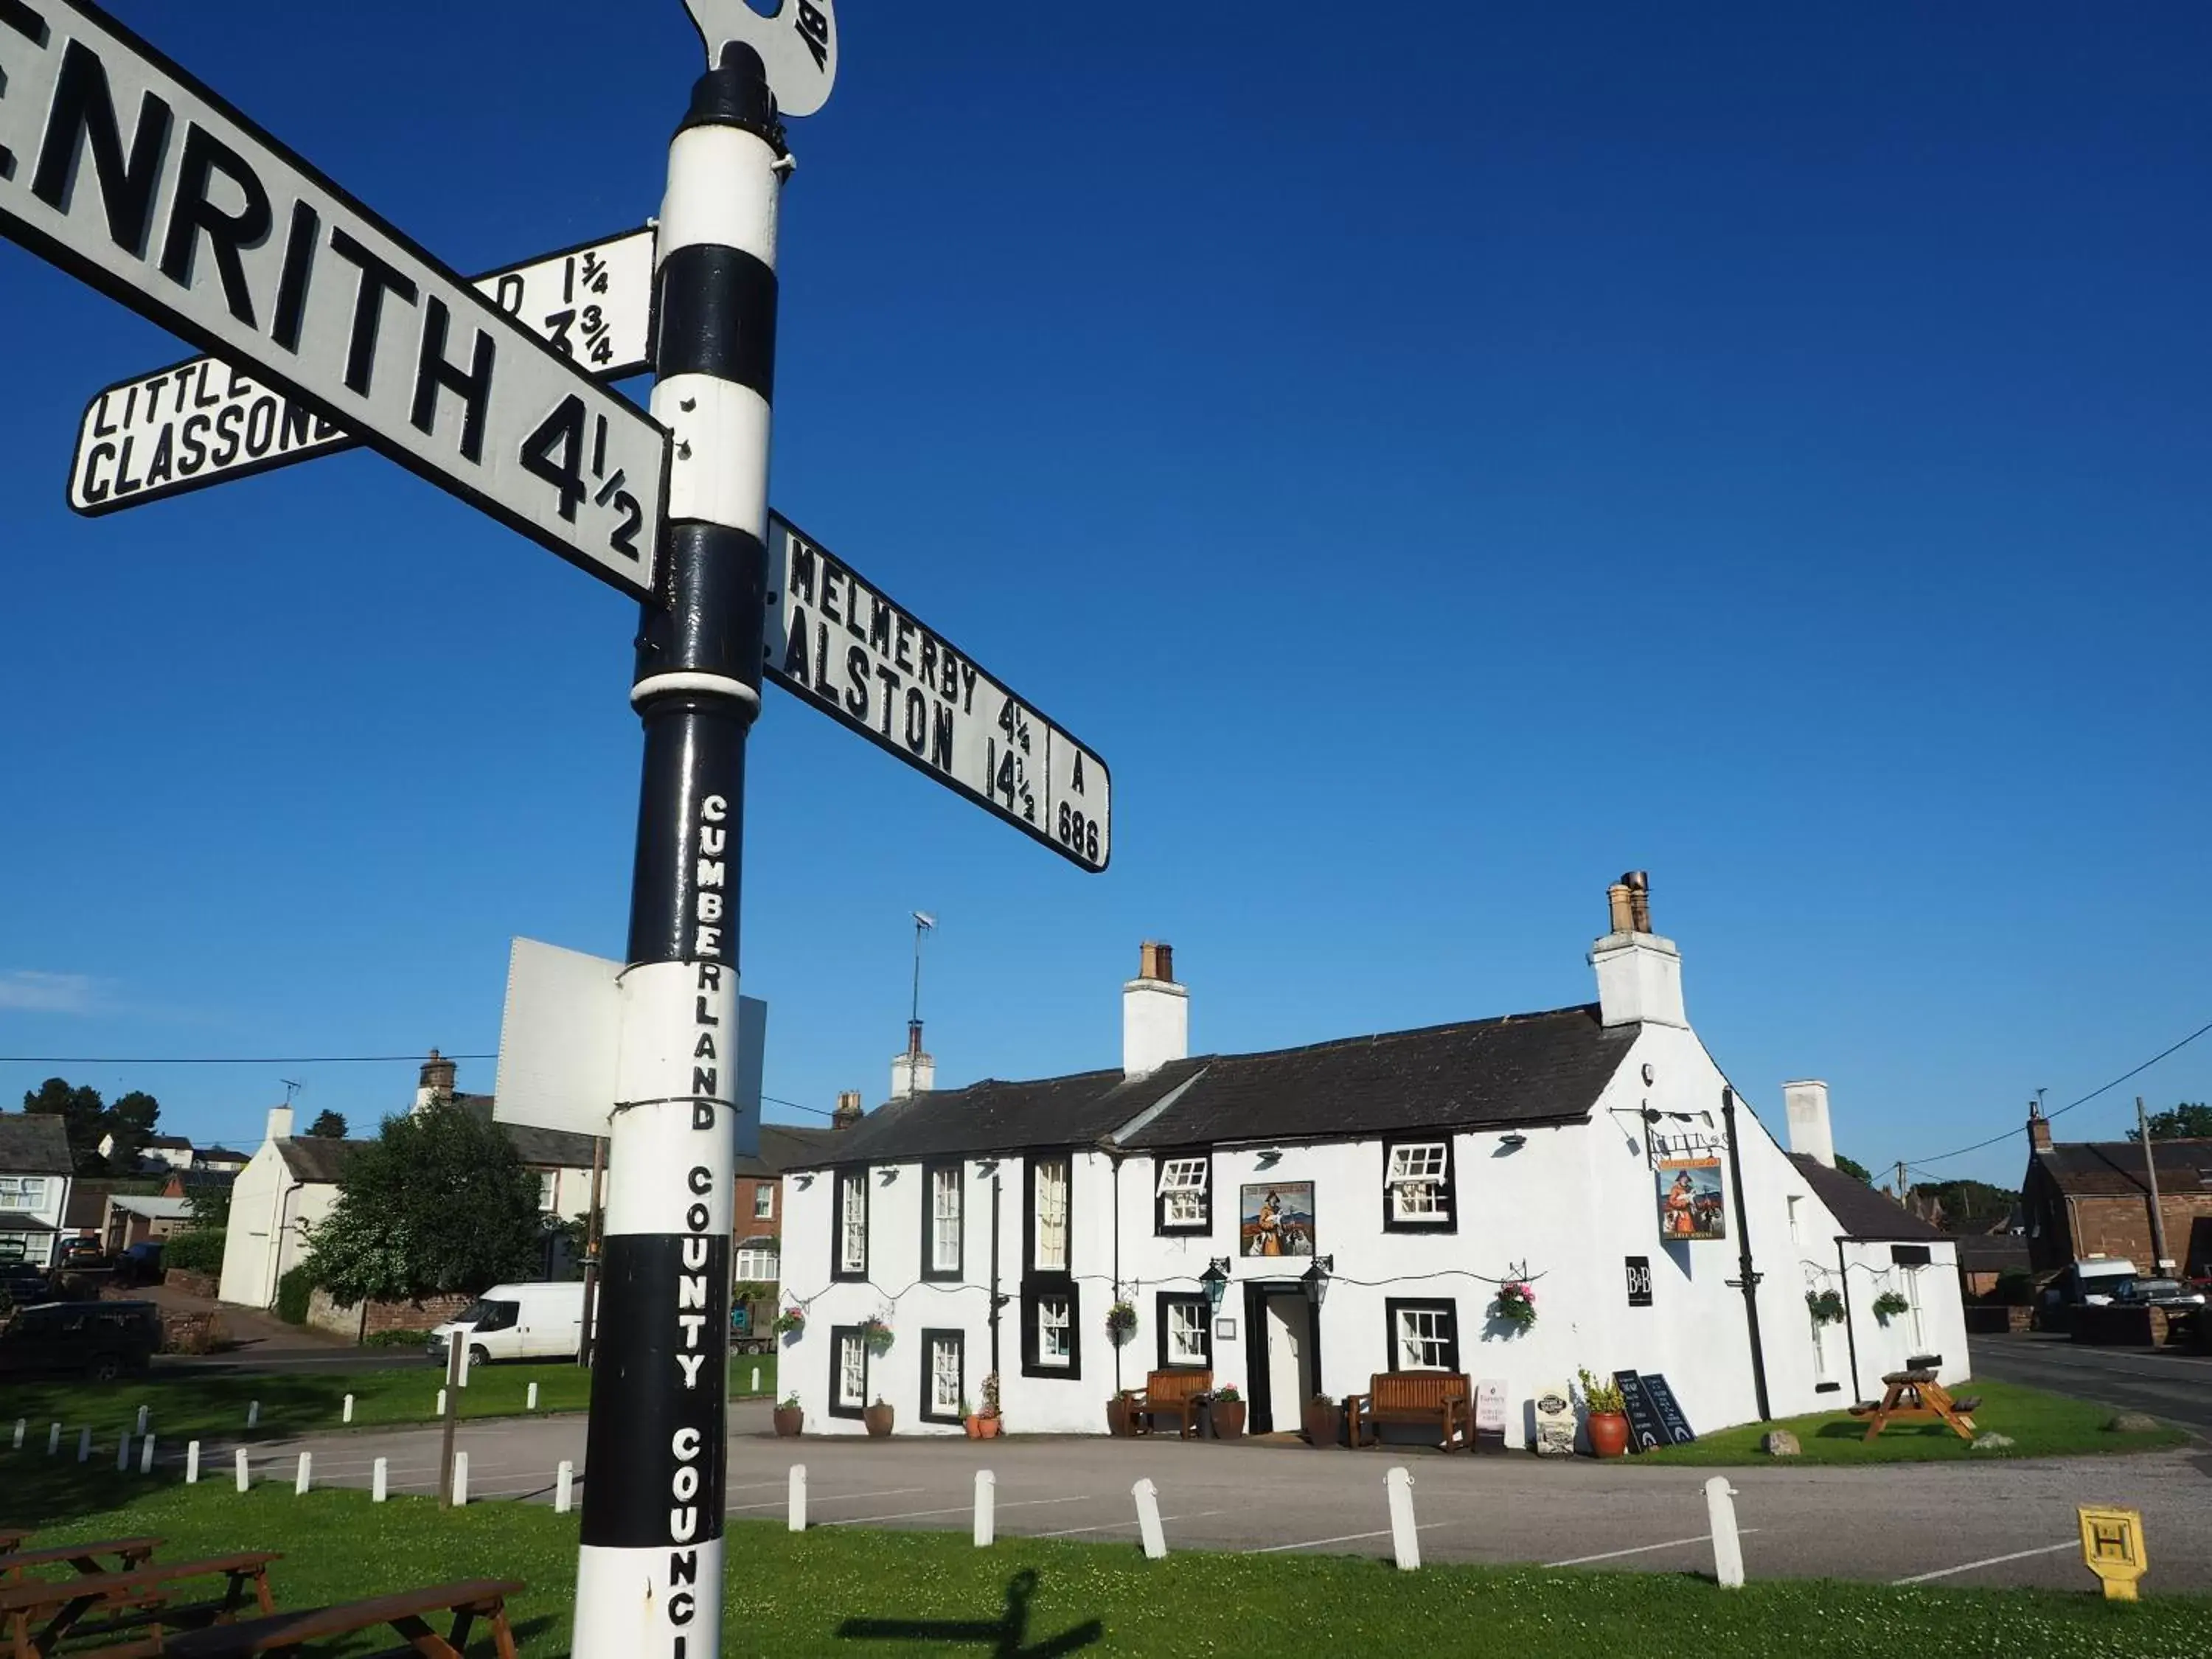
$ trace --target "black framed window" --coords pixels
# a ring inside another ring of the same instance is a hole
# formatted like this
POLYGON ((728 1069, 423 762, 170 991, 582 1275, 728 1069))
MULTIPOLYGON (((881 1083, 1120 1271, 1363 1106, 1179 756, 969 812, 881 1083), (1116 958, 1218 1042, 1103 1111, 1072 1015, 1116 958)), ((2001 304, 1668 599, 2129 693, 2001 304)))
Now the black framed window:
POLYGON ((1065 1277, 1024 1284, 1021 1310, 1022 1370, 1026 1376, 1073 1378, 1079 1374, 1081 1328, 1079 1287, 1065 1277))
POLYGON ((1158 1369, 1210 1369, 1212 1363, 1210 1304, 1204 1296, 1175 1292, 1159 1292, 1157 1298, 1158 1369))
POLYGON ((1448 1299, 1389 1299, 1385 1301, 1387 1350, 1392 1370, 1431 1370, 1456 1372, 1461 1370, 1456 1303, 1448 1299))
POLYGON ((1164 1155, 1156 1159, 1155 1201, 1155 1231, 1159 1237, 1210 1233, 1212 1223, 1212 1159, 1209 1153, 1164 1155))
POLYGON ((964 1332, 956 1329, 924 1329, 921 1334, 922 1361, 921 1416, 924 1421, 953 1423, 963 1421, 962 1406, 965 1403, 964 1332))
POLYGON ((836 1170, 834 1176, 832 1244, 832 1279, 864 1281, 868 1276, 868 1215, 869 1196, 866 1167, 836 1170))
POLYGON ((1385 1141, 1383 1147, 1383 1224, 1386 1231, 1450 1232, 1456 1231, 1456 1202, 1454 1148, 1449 1135, 1427 1139, 1385 1141))
POLYGON ((931 1280, 958 1280, 963 1273, 964 1215, 964 1164, 957 1162, 924 1165, 923 1177, 921 1278, 931 1280))
POLYGON ((869 1401, 869 1356, 863 1328, 859 1326, 838 1326, 830 1331, 828 1411, 830 1416, 860 1419, 869 1401))
POLYGON ((1035 1153, 1024 1162, 1024 1207, 1025 1259, 1029 1273, 1040 1275, 1072 1273, 1073 1224, 1072 1193, 1073 1159, 1066 1152, 1035 1153))

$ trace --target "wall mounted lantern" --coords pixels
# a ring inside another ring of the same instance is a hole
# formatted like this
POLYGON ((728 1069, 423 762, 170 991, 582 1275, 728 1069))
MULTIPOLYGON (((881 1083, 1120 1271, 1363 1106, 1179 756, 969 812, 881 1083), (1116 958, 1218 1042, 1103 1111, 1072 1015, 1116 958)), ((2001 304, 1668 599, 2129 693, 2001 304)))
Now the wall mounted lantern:
POLYGON ((1527 1144, 1527 1137, 1523 1134, 1515 1131, 1501 1137, 1500 1146, 1507 1152, 1516 1152, 1527 1144))
POLYGON ((1310 1304, 1316 1310, 1321 1307, 1326 1297, 1330 1277, 1334 1271, 1334 1255, 1321 1255, 1315 1258, 1313 1264, 1302 1278, 1301 1284, 1310 1304))
POLYGON ((1221 1304, 1230 1281, 1231 1261, 1229 1258, 1214 1258, 1200 1279, 1209 1305, 1210 1311, 1217 1311, 1221 1304))

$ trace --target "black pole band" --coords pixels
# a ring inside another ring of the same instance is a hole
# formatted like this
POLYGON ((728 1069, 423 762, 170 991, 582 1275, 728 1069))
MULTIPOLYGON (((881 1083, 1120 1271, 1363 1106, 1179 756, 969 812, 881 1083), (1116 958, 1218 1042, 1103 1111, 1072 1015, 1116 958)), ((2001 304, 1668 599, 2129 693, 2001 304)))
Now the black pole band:
POLYGON ((735 41, 726 44, 720 65, 707 71, 694 85, 690 106, 677 132, 703 125, 734 126, 753 133, 769 144, 779 157, 787 155, 786 135, 759 56, 751 47, 735 41))

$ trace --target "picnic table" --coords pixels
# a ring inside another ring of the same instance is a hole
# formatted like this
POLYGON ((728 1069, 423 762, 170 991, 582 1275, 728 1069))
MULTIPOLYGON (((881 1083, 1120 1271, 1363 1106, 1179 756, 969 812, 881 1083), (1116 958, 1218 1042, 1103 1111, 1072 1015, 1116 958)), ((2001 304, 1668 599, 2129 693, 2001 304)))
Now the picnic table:
MULTIPOLYGON (((31 1568, 66 1563, 88 1576, 134 1569, 145 1564, 165 1540, 157 1536, 140 1536, 123 1539, 54 1546, 35 1550, 12 1549, 0 1555, 0 1584, 9 1584, 25 1577, 31 1568), (99 1559, 103 1556, 114 1556, 118 1565, 111 1567, 99 1559)), ((31 1535, 25 1533, 17 1534, 19 1541, 31 1535)))
POLYGON ((1911 1370, 1884 1375, 1886 1392, 1881 1402, 1863 1402, 1850 1407, 1850 1414, 1871 1419, 1863 1441, 1872 1442, 1892 1422, 1939 1420, 1971 1444, 1976 1433, 1972 1413, 1982 1403, 1978 1396, 1957 1401, 1939 1383, 1933 1370, 1911 1370))
POLYGON ((49 1659, 63 1643, 143 1626, 147 1632, 139 1639, 82 1655, 82 1659, 148 1659, 165 1652, 165 1627, 180 1625, 187 1630, 234 1617, 250 1584, 263 1613, 274 1610, 266 1576, 267 1564, 283 1558, 276 1553, 257 1552, 160 1565, 145 1563, 119 1572, 98 1572, 61 1581, 23 1579, 0 1585, 0 1614, 7 1626, 6 1659, 49 1659), (184 1603, 173 1601, 173 1587, 187 1580, 220 1576, 228 1582, 220 1599, 184 1603), (82 1622, 91 1613, 106 1615, 97 1625, 82 1622))
POLYGON ((297 1655, 304 1645, 389 1626, 405 1643, 379 1659, 416 1654, 428 1659, 462 1659, 475 1620, 488 1618, 498 1659, 515 1659, 516 1650, 505 1609, 506 1599, 526 1588, 520 1581, 486 1580, 461 1582, 307 1611, 283 1613, 204 1630, 170 1638, 161 1650, 166 1659, 247 1659, 251 1656, 297 1655), (441 1638, 428 1622, 429 1615, 450 1611, 453 1617, 448 1635, 441 1638))
POLYGON ((8 1528, 0 1528, 0 1556, 12 1552, 33 1534, 27 1529, 8 1528))

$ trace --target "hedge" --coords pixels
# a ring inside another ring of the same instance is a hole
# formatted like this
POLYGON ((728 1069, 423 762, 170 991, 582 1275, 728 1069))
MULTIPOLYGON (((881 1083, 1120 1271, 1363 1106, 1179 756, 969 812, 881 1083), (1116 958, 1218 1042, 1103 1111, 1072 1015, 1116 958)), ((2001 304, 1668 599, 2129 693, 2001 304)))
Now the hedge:
POLYGON ((164 1267, 220 1273, 222 1265, 227 1233, 217 1229, 195 1229, 173 1235, 166 1241, 162 1258, 164 1267))
POLYGON ((307 1320, 310 1296, 313 1285, 312 1271, 304 1262, 284 1273, 280 1278, 276 1308, 276 1316, 286 1323, 302 1326, 307 1320))

